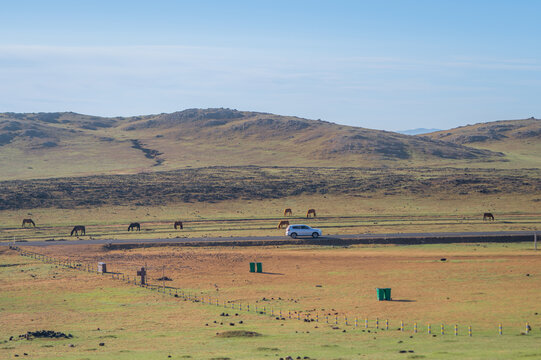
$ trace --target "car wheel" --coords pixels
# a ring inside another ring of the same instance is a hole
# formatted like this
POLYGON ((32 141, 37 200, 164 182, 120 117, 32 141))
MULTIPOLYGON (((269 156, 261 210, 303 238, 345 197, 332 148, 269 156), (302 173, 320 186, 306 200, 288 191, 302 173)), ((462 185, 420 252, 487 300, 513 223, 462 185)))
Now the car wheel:
POLYGON ((314 232, 313 234, 312 232, 312 237, 315 238, 316 238, 320 235, 316 232, 314 232))
POLYGON ((291 235, 291 239, 292 237, 293 239, 297 238, 297 233, 291 233, 290 237, 291 235))

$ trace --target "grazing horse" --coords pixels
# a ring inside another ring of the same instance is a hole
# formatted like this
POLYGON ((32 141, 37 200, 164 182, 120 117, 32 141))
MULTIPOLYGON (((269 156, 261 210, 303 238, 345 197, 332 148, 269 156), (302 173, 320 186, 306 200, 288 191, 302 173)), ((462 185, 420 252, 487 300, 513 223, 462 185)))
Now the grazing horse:
POLYGON ((314 218, 315 216, 316 218, 316 213, 315 209, 309 209, 307 212, 306 218, 307 216, 307 218, 311 216, 309 215, 312 214, 314 218))
POLYGON ((128 231, 135 231, 135 229, 138 231, 140 231, 140 224, 136 222, 135 223, 131 223, 128 228, 128 231))
POLYGON ((483 218, 484 222, 486 220, 490 220, 494 221, 495 219, 493 214, 491 213, 484 213, 483 218))
POLYGON ((279 223, 277 228, 279 229, 289 226, 289 221, 285 220, 281 220, 279 223))
POLYGON ((174 226, 175 229, 177 229, 177 227, 181 229, 183 229, 183 225, 182 221, 175 221, 174 226))
POLYGON ((33 220, 28 218, 29 219, 23 219, 22 223, 22 227, 25 227, 26 224, 28 224, 34 227, 36 226, 34 221, 33 220))
POLYGON ((85 235, 85 226, 80 225, 76 225, 72 230, 70 236, 73 236, 75 232, 76 237, 77 235, 78 237, 80 231, 81 235, 85 235))
POLYGON ((290 208, 286 208, 284 211, 284 216, 292 216, 292 209, 290 208))

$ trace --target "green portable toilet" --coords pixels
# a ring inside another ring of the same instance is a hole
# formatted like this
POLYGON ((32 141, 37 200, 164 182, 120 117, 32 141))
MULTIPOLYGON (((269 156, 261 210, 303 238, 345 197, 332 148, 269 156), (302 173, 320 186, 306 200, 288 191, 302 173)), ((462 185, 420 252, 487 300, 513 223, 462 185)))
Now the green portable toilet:
POLYGON ((257 273, 262 273, 262 264, 261 262, 257 262, 256 264, 257 268, 257 273))
POLYGON ((391 288, 376 288, 377 292, 377 297, 379 301, 390 301, 391 299, 391 288))
POLYGON ((256 267, 256 263, 254 262, 250 262, 250 272, 255 272, 256 267))

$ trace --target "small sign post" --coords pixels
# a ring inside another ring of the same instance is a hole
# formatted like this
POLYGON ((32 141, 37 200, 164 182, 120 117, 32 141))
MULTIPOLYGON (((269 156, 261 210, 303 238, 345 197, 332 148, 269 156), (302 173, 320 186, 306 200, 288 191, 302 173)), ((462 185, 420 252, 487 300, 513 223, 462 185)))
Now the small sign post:
POLYGON ((140 276, 141 278, 141 285, 145 285, 146 283, 146 271, 145 267, 142 267, 141 270, 137 271, 137 276, 140 276))

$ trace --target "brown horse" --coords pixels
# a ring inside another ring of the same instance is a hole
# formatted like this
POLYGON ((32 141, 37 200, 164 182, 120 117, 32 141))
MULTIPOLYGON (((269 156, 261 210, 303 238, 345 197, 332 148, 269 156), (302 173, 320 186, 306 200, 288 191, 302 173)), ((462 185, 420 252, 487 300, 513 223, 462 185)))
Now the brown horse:
POLYGON ((307 218, 311 216, 309 215, 312 214, 314 218, 315 216, 316 218, 316 213, 315 209, 309 209, 307 212, 306 218, 307 216, 307 218))
POLYGON ((289 226, 289 221, 285 220, 281 220, 279 223, 277 228, 279 229, 289 226))
POLYGON ((76 237, 77 235, 78 237, 80 231, 81 235, 85 235, 86 229, 85 231, 85 226, 80 225, 76 225, 72 230, 70 236, 73 236, 75 232, 76 237))
POLYGON ((34 227, 36 226, 34 221, 32 219, 26 218, 28 219, 23 219, 22 223, 22 227, 25 227, 26 224, 30 224, 29 225, 34 227))
POLYGON ((292 216, 292 209, 290 208, 286 208, 284 211, 284 216, 292 216))
POLYGON ((490 220, 494 221, 495 219, 493 214, 491 213, 484 213, 483 218, 484 222, 486 220, 490 220))
POLYGON ((183 225, 182 221, 175 221, 174 226, 175 229, 177 229, 177 227, 181 229, 183 229, 183 225))
POLYGON ((131 223, 128 228, 128 231, 136 231, 134 230, 140 231, 140 224, 136 222, 135 223, 131 223))

